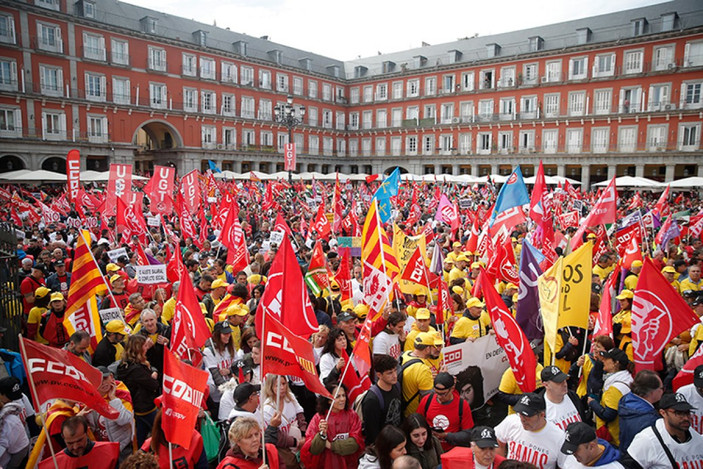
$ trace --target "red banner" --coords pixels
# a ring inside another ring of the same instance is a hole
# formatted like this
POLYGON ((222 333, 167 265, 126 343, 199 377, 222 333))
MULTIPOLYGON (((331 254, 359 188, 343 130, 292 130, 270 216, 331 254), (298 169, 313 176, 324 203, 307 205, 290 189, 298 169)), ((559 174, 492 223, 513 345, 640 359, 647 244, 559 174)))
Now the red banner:
POLYGON ((287 171, 295 171, 296 167, 296 152, 295 143, 286 143, 284 146, 284 159, 285 157, 284 170, 287 171))
POLYGON ((106 215, 112 215, 115 213, 116 203, 116 198, 122 198, 125 200, 129 200, 129 195, 132 191, 132 166, 125 164, 110 164, 110 172, 107 190, 107 196, 104 210, 106 215))
POLYGON ((67 191, 70 202, 75 204, 80 187, 80 153, 78 149, 73 149, 68 152, 66 160, 67 182, 67 191))
POLYGON ((38 401, 37 407, 52 399, 67 399, 80 402, 109 419, 114 419, 119 416, 119 412, 111 407, 105 399, 98 393, 97 388, 102 383, 102 373, 72 353, 40 344, 32 340, 21 338, 22 352, 25 367, 28 377, 34 384, 38 401))
POLYGON ((192 432, 196 425, 198 414, 204 399, 203 389, 207 387, 208 372, 201 370, 182 362, 170 351, 166 348, 164 355, 162 427, 166 438, 170 443, 178 445, 188 449, 192 439, 192 432))
POLYGON ((150 198, 150 210, 153 215, 157 214, 170 215, 173 209, 173 196, 175 172, 175 168, 171 167, 158 166, 154 166, 154 173, 145 190, 146 195, 150 198))
POLYGON ((187 240, 189 238, 196 240, 198 233, 197 229, 193 221, 192 216, 187 207, 180 192, 178 193, 176 207, 178 217, 180 224, 182 236, 187 240))
POLYGON ((186 208, 190 214, 194 214, 197 209, 199 208, 201 200, 201 194, 199 172, 198 170, 194 170, 182 177, 181 182, 180 193, 182 194, 184 203, 186 208))
POLYGON ((210 332, 201 309, 196 297, 194 288, 188 272, 184 269, 180 278, 180 285, 172 325, 173 330, 171 343, 169 348, 179 357, 185 357, 189 348, 193 348, 200 349, 210 337, 210 332))

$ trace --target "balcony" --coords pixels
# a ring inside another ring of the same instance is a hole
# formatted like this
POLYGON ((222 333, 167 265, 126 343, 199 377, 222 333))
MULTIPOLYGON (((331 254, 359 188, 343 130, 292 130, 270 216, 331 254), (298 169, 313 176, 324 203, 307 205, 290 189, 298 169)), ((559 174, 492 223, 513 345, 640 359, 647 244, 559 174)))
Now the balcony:
POLYGON ((91 60, 102 61, 106 61, 106 52, 105 48, 98 48, 94 47, 84 46, 83 49, 83 58, 91 60))

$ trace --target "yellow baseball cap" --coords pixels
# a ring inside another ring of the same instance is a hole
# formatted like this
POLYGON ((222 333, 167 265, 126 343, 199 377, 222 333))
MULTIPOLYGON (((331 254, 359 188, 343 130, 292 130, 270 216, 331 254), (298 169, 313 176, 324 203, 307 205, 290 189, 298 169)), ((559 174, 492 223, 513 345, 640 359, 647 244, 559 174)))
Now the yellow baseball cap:
POLYGON ((518 287, 513 283, 509 283, 505 286, 505 290, 512 289, 518 289, 518 287))
POLYGON ((463 287, 455 286, 451 288, 452 292, 457 294, 459 295, 463 295, 464 291, 463 287))
POLYGON ((248 312, 238 304, 236 304, 229 306, 226 310, 226 316, 245 316, 249 313, 248 312))
POLYGON ((477 307, 482 308, 486 305, 474 296, 467 301, 466 306, 468 308, 473 307, 477 307))
POLYGON ((115 319, 108 322, 105 327, 106 331, 110 333, 118 333, 124 335, 129 335, 129 330, 125 323, 119 319, 115 319))
POLYGON ((427 308, 419 308, 416 312, 415 316, 417 320, 425 320, 430 319, 431 315, 430 314, 430 310, 427 308))
POLYGON ((631 267, 641 267, 643 266, 643 262, 640 260, 636 260, 631 263, 631 267))
POLYGON ((471 263, 471 269, 481 269, 479 268, 483 267, 482 263, 478 261, 471 263))
POLYGON ((115 274, 110 277, 110 281, 111 283, 115 283, 117 281, 122 279, 122 276, 115 274))
POLYGON ((459 242, 454 242, 452 245, 452 247, 460 247, 463 245, 459 242))
POLYGON ((440 337, 430 332, 420 332, 415 338, 415 345, 438 346, 444 345, 440 337))
POLYGON ((228 287, 230 284, 218 278, 213 281, 211 285, 211 289, 213 289, 213 290, 220 287, 228 287))
POLYGON ((52 291, 42 285, 35 290, 34 295, 37 298, 42 298, 49 294, 52 291))
POLYGON ((368 305, 361 303, 354 307, 353 311, 359 319, 360 318, 365 318, 368 314, 370 309, 368 305))
POLYGON ((672 266, 667 266, 663 268, 661 272, 664 273, 676 273, 676 271, 674 267, 672 266))
POLYGON ((426 296, 427 294, 426 290, 425 289, 421 287, 417 287, 414 291, 414 295, 419 296, 426 296))
POLYGON ((106 271, 109 272, 119 271, 120 269, 120 267, 113 263, 109 263, 106 267, 106 271))
POLYGON ((467 255, 461 254, 456 258, 457 262, 462 261, 467 262, 470 260, 465 256, 467 255))
POLYGON ((630 290, 626 289, 623 289, 620 294, 615 298, 619 300, 626 299, 631 299, 634 297, 634 293, 630 290))
POLYGON ((50 301, 50 302, 57 301, 63 301, 64 299, 64 298, 63 294, 59 292, 52 293, 50 301))

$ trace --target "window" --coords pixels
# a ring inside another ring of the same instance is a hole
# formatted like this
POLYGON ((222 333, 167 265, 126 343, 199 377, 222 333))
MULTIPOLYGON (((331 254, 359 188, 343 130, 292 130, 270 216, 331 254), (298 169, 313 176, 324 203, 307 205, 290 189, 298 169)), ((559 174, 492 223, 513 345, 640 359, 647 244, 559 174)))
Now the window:
POLYGON ((302 95, 303 93, 303 78, 299 77, 293 77, 293 94, 296 95, 302 95))
POLYGON ((462 91, 474 91, 474 83, 475 81, 474 76, 474 72, 463 72, 461 79, 461 85, 462 91))
POLYGON ((608 89, 603 89, 599 90, 594 90, 594 114, 601 115, 610 114, 611 110, 612 96, 612 90, 608 89))
POLYGON ((545 117, 558 117, 560 113, 560 93, 554 93, 552 94, 546 94, 544 97, 544 109, 545 117))
POLYGON ((333 115, 332 111, 328 109, 324 109, 322 115, 322 127, 330 129, 333 128, 333 115))
POLYGON ((643 51, 638 50, 636 51, 629 51, 625 52, 624 57, 624 73, 627 74, 641 73, 643 69, 642 65, 643 61, 643 51))
POLYGON ((264 120, 268 121, 272 120, 273 116, 272 111, 272 101, 269 99, 259 99, 258 120, 264 120))
POLYGON ((633 87, 629 88, 624 88, 620 90, 620 100, 619 104, 620 108, 620 113, 634 113, 639 112, 641 104, 641 89, 638 87, 633 87))
POLYGON ((40 83, 41 93, 48 96, 63 96, 63 72, 62 68, 43 65, 40 65, 40 83))
POLYGON ((391 137, 391 146, 390 144, 391 151, 391 155, 394 156, 400 156, 402 151, 402 138, 400 137, 391 137))
POLYGON ((106 116, 99 116, 87 115, 87 133, 89 142, 94 143, 108 143, 107 123, 108 124, 106 116))
POLYGON ((616 58, 615 53, 608 53, 595 56, 593 75, 595 77, 605 77, 614 75, 615 64, 616 58))
POLYGON ((557 82, 561 81, 561 72, 562 68, 561 59, 556 61, 551 61, 546 63, 546 73, 543 82, 554 83, 552 82, 557 82))
POLYGON ((455 75, 451 74, 453 75, 444 75, 442 78, 442 88, 441 92, 445 94, 452 93, 455 91, 455 75))
POLYGON ((314 135, 310 135, 308 140, 309 150, 310 155, 318 155, 319 153, 319 137, 314 135))
POLYGON ((387 83, 380 83, 376 85, 376 95, 375 99, 378 101, 383 101, 388 99, 388 87, 387 83))
POLYGON ((191 77, 197 76, 197 58, 195 54, 182 53, 182 74, 188 76, 193 76, 191 77))
POLYGON ((322 100, 327 101, 331 101, 332 99, 332 88, 330 84, 328 83, 323 83, 322 88, 322 100))
POLYGON ((383 109, 379 109, 376 113, 376 128, 386 128, 387 126, 387 110, 383 109))
POLYGON ((638 130, 636 126, 628 126, 626 127, 619 127, 618 132, 618 152, 624 152, 631 153, 636 151, 636 146, 637 130, 638 130))
POLYGON ((703 40, 698 42, 689 42, 685 45, 684 60, 684 66, 687 67, 699 66, 703 65, 703 40))
POLYGON ((241 67, 241 84, 247 86, 253 86, 254 80, 254 72, 253 68, 249 67, 243 67, 245 66, 241 67))
POLYGON ((0 58, 0 89, 4 90, 15 91, 18 89, 17 74, 17 64, 14 59, 4 58, 0 58))
POLYGON ((702 82, 685 82, 684 84, 685 90, 682 94, 683 107, 687 109, 693 109, 700 108, 702 103, 701 98, 701 92, 702 82))
POLYGON ((166 51, 167 50, 151 46, 148 46, 148 69, 156 71, 161 71, 165 72, 167 68, 166 55, 166 51))
POLYGON ((92 2, 86 1, 82 1, 81 4, 83 17, 88 18, 95 18, 95 4, 92 2))
POLYGON ((558 129, 550 129, 548 130, 543 130, 542 137, 542 151, 547 154, 552 154, 556 153, 558 146, 558 129))
POLYGON ((534 63, 532 64, 525 64, 523 67, 523 73, 522 84, 529 85, 538 84, 538 64, 534 63))
POLYGON ((56 111, 46 111, 42 113, 42 138, 46 140, 66 140, 66 117, 65 113, 56 111))
POLYGON ((537 96, 522 96, 520 106, 520 119, 533 119, 537 118, 537 96))
POLYGON ((233 94, 223 93, 222 98, 222 114, 226 116, 236 116, 236 98, 233 94))
POLYGON ((35 5, 48 9, 54 10, 58 11, 60 8, 60 4, 59 0, 35 0, 35 5))
POLYGON ((202 145, 203 148, 215 148, 217 139, 216 136, 216 127, 209 125, 204 125, 201 127, 202 145))
POLYGON ((309 80, 308 83, 308 97, 312 99, 317 99, 318 91, 318 85, 317 81, 313 80, 309 80))
POLYGON ((200 77, 204 79, 208 79, 215 80, 216 78, 216 64, 214 59, 205 57, 200 57, 200 77))
POLYGON ((271 72, 267 70, 264 70, 260 69, 259 72, 259 87, 263 89, 271 89, 271 72))
POLYGON ((411 79, 413 80, 408 80, 407 85, 407 97, 415 97, 419 96, 419 79, 411 79))
POLYGON ((113 77, 112 82, 112 99, 114 103, 126 105, 130 104, 131 93, 130 84, 130 80, 127 78, 113 77))
POLYGON ((0 136, 5 137, 20 137, 22 133, 21 110, 18 108, 0 108, 0 136))
POLYGON ((609 148, 609 128, 593 128, 591 132, 591 143, 592 147, 591 151, 594 153, 606 153, 609 148))
POLYGON ((222 136, 223 134, 222 143, 226 149, 232 149, 236 148, 236 128, 223 127, 222 136))
POLYGON ((201 93, 201 113, 212 114, 216 113, 216 93, 212 91, 202 90, 201 93))
POLYGON ((435 145, 435 135, 424 135, 422 139, 422 153, 425 155, 431 155, 434 153, 435 145))
POLYGON ((570 58, 569 65, 569 76, 568 74, 570 80, 578 80, 587 78, 587 73, 588 57, 570 58))
POLYGON ((406 110, 406 119, 411 119, 415 120, 419 119, 419 107, 417 106, 409 106, 406 110))
POLYGON ((333 141, 332 137, 323 137, 323 155, 328 156, 332 156, 333 154, 333 141))
POLYGON ((104 61, 106 58, 105 39, 101 36, 87 33, 83 33, 83 56, 88 59, 104 61))
POLYGON ((313 126, 317 126, 318 124, 318 109, 315 107, 311 107, 307 109, 308 123, 308 125, 313 126))
POLYGON ((183 93, 183 100, 184 98, 183 107, 184 111, 189 112, 198 112, 198 90, 194 88, 184 88, 183 93))
POLYGON ((479 100, 478 113, 479 119, 484 121, 492 119, 493 111, 493 102, 492 98, 487 100, 479 100))
POLYGON ((167 88, 165 84, 157 83, 150 83, 149 87, 150 91, 150 105, 152 108, 165 109, 167 104, 167 88))
POLYGON ((345 130, 345 122, 346 120, 344 111, 337 111, 335 115, 335 128, 338 130, 345 130))
POLYGON ((467 102, 461 102, 460 105, 460 111, 459 109, 460 117, 462 122, 467 123, 473 122, 474 112, 474 105, 472 100, 467 102))
POLYGON ((376 156, 385 156, 386 154, 386 138, 384 137, 377 137, 375 140, 375 150, 376 156))
POLYGON ((358 87, 354 87, 350 89, 350 102, 353 104, 357 104, 361 101, 359 101, 360 97, 360 91, 358 87))
POLYGON ((519 132, 519 140, 518 145, 520 153, 531 153, 535 151, 535 130, 523 130, 519 132))
POLYGON ((391 127, 400 127, 402 124, 402 108, 394 108, 391 112, 391 127))
POLYGON ((459 135, 459 143, 458 150, 460 154, 465 155, 471 152, 471 133, 463 133, 459 135))
POLYGON ((337 156, 346 156, 346 140, 342 138, 338 138, 336 141, 337 146, 336 153, 337 151, 337 156))
POLYGON ((396 100, 397 99, 402 99, 403 97, 403 82, 393 82, 392 87, 392 99, 396 100))
POLYGON ((277 73, 276 78, 277 76, 277 91, 287 93, 289 90, 289 76, 286 74, 277 73))
POLYGON ((515 77, 515 69, 514 65, 509 67, 501 67, 501 74, 498 85, 500 87, 514 87, 516 82, 515 77))
POLYGON ((60 53, 63 53, 63 44, 61 34, 61 29, 56 25, 39 22, 37 23, 38 35, 38 48, 45 51, 60 53))
POLYGON ((283 152, 285 146, 288 142, 288 134, 284 132, 279 132, 277 135, 277 151, 279 152, 283 152))
POLYGON ((254 98, 250 97, 243 96, 241 100, 241 117, 251 119, 255 118, 255 103, 254 98))
POLYGON ((129 45, 128 41, 116 39, 113 38, 111 41, 111 60, 113 64, 124 65, 129 65, 129 45))
POLYGON ((370 86, 365 86, 363 89, 363 102, 366 103, 371 103, 373 100, 373 86, 368 85, 370 86))
POLYGON ((444 124, 452 124, 454 117, 454 103, 443 103, 440 108, 440 122, 444 124))
POLYGON ((435 119, 436 121, 436 105, 434 104, 426 104, 424 107, 424 119, 435 119))
POLYGON ((90 73, 85 73, 85 95, 86 99, 94 101, 106 101, 106 77, 102 75, 90 73))
POLYGON ((5 43, 15 44, 16 42, 14 22, 14 17, 10 15, 6 14, 0 14, 0 42, 5 43))
POLYGON ((498 149, 501 154, 505 154, 512 153, 513 149, 513 131, 502 131, 498 133, 498 149))
POLYGON ((373 125, 372 121, 373 117, 373 111, 369 110, 365 111, 363 111, 362 116, 362 129, 371 129, 373 125))
POLYGON ((406 152, 410 155, 416 155, 417 153, 417 136, 409 136, 407 137, 406 138, 406 152))
POLYGON ((569 116, 583 116, 585 113, 585 91, 580 91, 576 92, 570 92, 568 96, 569 102, 569 109, 568 107, 569 116))
POLYGON ((494 70, 483 70, 480 72, 479 83, 479 89, 490 89, 494 88, 495 83, 494 82, 494 70))
POLYGON ((649 89, 649 93, 648 111, 661 111, 670 109, 670 92, 671 84, 652 84, 649 89))
POLYGON ((500 98, 500 120, 512 120, 515 116, 515 99, 511 97, 509 98, 500 98))
POLYGON ((247 147, 251 145, 255 145, 256 139, 255 131, 251 129, 243 129, 242 132, 242 142, 245 147, 247 147))
POLYGON ((668 125, 649 125, 647 128, 647 146, 648 151, 662 151, 666 150, 667 144, 667 139, 668 125))
POLYGON ((264 146, 272 147, 273 145, 273 133, 268 131, 263 131, 260 133, 260 137, 261 145, 264 146))
POLYGON ((361 144, 362 142, 362 156, 371 156, 372 139, 368 138, 363 138, 361 144))
POLYGON ((432 96, 436 94, 437 92, 437 88, 436 77, 429 77, 425 78, 425 91, 424 95, 427 96, 432 96))
POLYGON ((352 112, 351 114, 350 112, 349 126, 349 130, 358 130, 359 126, 359 113, 357 112, 352 112))
POLYGON ((477 134, 477 146, 476 153, 483 155, 490 154, 492 146, 492 134, 488 132, 481 132, 477 134))
POLYGON ((674 66, 674 45, 667 45, 665 46, 658 46, 653 49, 652 64, 654 71, 663 71, 668 69, 674 66))
POLYGON ((232 63, 223 61, 221 64, 221 78, 220 78, 222 82, 231 83, 237 83, 237 66, 232 63))
POLYGON ((699 149, 701 124, 699 123, 688 123, 679 125, 679 151, 693 151, 699 149))

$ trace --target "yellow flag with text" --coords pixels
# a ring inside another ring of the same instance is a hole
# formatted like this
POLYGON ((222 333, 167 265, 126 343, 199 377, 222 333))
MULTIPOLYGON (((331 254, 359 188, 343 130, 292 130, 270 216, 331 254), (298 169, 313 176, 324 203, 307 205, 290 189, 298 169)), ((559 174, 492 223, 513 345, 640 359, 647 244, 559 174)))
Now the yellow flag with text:
POLYGON ((554 265, 538 277, 538 288, 544 332, 544 342, 549 345, 551 350, 555 350, 556 342, 557 328, 559 316, 560 292, 562 288, 562 265, 565 258, 559 257, 554 265))
POLYGON ((563 259, 561 294, 557 330, 569 326, 573 326, 587 329, 590 308, 592 273, 592 255, 593 243, 589 241, 563 259))
MULTIPOLYGON (((426 266, 428 262, 426 255, 426 239, 424 234, 413 236, 406 235, 398 226, 394 224, 393 246, 396 252, 396 256, 399 266, 399 271, 402 273, 405 269, 418 246, 422 255, 426 266)), ((408 294, 413 294, 417 287, 416 283, 399 278, 398 284, 402 292, 408 294)))

